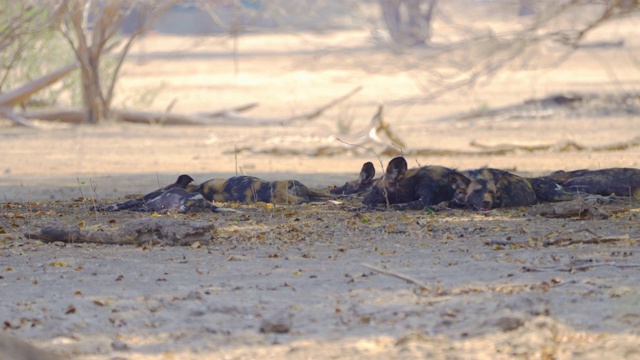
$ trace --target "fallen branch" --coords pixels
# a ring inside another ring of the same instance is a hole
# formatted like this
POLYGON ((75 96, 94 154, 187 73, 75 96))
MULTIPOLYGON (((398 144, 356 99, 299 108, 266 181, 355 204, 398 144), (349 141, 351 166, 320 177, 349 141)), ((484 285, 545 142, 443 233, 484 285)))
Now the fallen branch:
POLYGON ((567 267, 566 266, 558 267, 545 267, 537 268, 525 266, 521 269, 526 272, 538 272, 553 271, 570 272, 583 271, 587 270, 591 268, 599 267, 612 266, 620 269, 629 268, 640 268, 640 264, 636 264, 632 263, 628 264, 620 264, 613 262, 606 263, 594 263, 576 266, 571 265, 567 267))
POLYGON ((602 244, 619 242, 626 241, 638 241, 638 239, 631 239, 628 234, 622 236, 610 237, 601 237, 590 231, 583 231, 584 233, 591 234, 591 236, 582 239, 578 239, 567 235, 557 237, 553 239, 544 242, 542 245, 546 247, 551 246, 569 246, 579 244, 602 244))
POLYGON ((586 202, 583 198, 578 198, 574 200, 552 203, 544 203, 533 206, 528 210, 528 214, 534 216, 538 215, 541 216, 553 218, 572 218, 605 219, 611 216, 609 212, 590 202, 586 202))
POLYGON ((3 94, 0 94, 0 106, 12 107, 26 99, 35 93, 47 87, 53 83, 64 77, 72 71, 79 67, 77 63, 73 63, 65 66, 42 76, 18 88, 3 94))
POLYGON ((238 113, 250 110, 258 106, 259 104, 255 102, 228 109, 224 109, 212 112, 203 112, 197 113, 197 116, 205 117, 210 118, 208 117, 213 117, 226 116, 233 113, 238 113))
POLYGON ((552 149, 553 145, 546 144, 542 145, 529 145, 509 144, 487 145, 479 143, 474 140, 470 142, 470 146, 478 148, 485 150, 497 152, 513 152, 518 150, 523 151, 531 152, 552 149))
POLYGON ((640 146, 640 135, 630 140, 623 142, 604 145, 600 146, 596 146, 588 147, 584 150, 599 152, 604 151, 616 151, 625 150, 636 147, 640 146))
POLYGON ((118 109, 113 109, 111 112, 115 120, 125 122, 134 123, 149 124, 172 125, 208 125, 209 119, 203 117, 179 114, 175 114, 166 112, 153 112, 118 109))
MULTIPOLYGON (((119 121, 134 123, 149 124, 174 125, 215 125, 216 123, 206 116, 193 115, 174 114, 166 112, 153 112, 118 109, 112 109, 113 116, 119 121)), ((35 119, 49 121, 78 124, 83 123, 84 112, 80 109, 56 109, 52 110, 28 111, 20 114, 24 119, 35 119)), ((230 110, 220 110, 215 113, 224 113, 230 110)))
POLYGON ((554 144, 532 145, 507 144, 487 145, 472 141, 470 146, 479 148, 488 151, 499 152, 504 154, 519 151, 529 152, 542 151, 553 151, 560 152, 583 151, 597 152, 612 151, 620 151, 640 146, 640 135, 627 141, 596 146, 589 146, 580 144, 573 141, 565 141, 554 144))
MULTIPOLYGON (((206 125, 208 118, 187 115, 173 114, 166 112, 151 112, 117 109, 113 109, 112 113, 116 119, 127 122, 149 124, 178 125, 206 125)), ((29 111, 19 114, 26 119, 34 119, 67 123, 79 124, 83 122, 84 112, 80 109, 56 109, 52 110, 29 111)))
MULTIPOLYGON (((360 91, 363 87, 357 87, 348 93, 312 111, 299 115, 287 118, 259 118, 242 116, 237 113, 246 111, 257 106, 257 103, 246 104, 235 108, 218 110, 218 111, 193 115, 129 110, 123 109, 111 109, 112 116, 119 121, 134 123, 172 125, 221 125, 254 126, 286 125, 301 120, 312 120, 331 107, 347 99, 360 91)), ((27 112, 18 115, 26 119, 36 119, 72 123, 83 123, 84 112, 79 109, 56 109, 47 111, 27 112)))
POLYGON ((212 223, 171 219, 165 218, 142 218, 124 223, 118 231, 95 231, 91 232, 83 231, 79 227, 70 228, 55 226, 48 226, 35 233, 25 233, 26 238, 40 240, 47 243, 55 242, 74 243, 86 243, 116 245, 134 245, 138 246, 147 245, 180 246, 190 246, 197 242, 203 245, 208 245, 215 234, 215 227, 212 223))
POLYGON ((614 243, 624 241, 637 241, 640 239, 631 239, 628 234, 625 236, 604 238, 580 239, 562 238, 558 238, 544 242, 543 246, 547 247, 550 246, 569 246, 579 244, 599 244, 614 243))
POLYGON ((3 117, 11 121, 15 124, 21 126, 34 128, 35 126, 30 122, 22 116, 18 115, 9 108, 7 107, 0 107, 0 117, 3 117))
POLYGON ((58 122, 67 123, 78 124, 82 123, 84 114, 83 110, 77 109, 55 109, 51 110, 46 110, 26 111, 19 114, 26 119, 33 120, 40 120, 58 122))
POLYGON ((430 290, 428 286, 422 282, 405 275, 385 270, 365 263, 361 265, 377 273, 397 278, 408 282, 418 286, 424 290, 430 290))

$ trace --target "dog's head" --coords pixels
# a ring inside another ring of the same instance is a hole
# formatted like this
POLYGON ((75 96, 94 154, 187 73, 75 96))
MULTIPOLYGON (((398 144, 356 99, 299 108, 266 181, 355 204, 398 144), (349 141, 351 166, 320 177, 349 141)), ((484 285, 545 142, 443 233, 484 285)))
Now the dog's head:
POLYGON ((403 202, 404 194, 404 190, 397 185, 403 179, 408 167, 406 160, 402 157, 396 157, 389 162, 385 175, 372 182, 371 189, 362 201, 366 205, 384 204, 388 202, 390 204, 403 202))
POLYGON ((492 209, 495 205, 498 199, 499 194, 494 180, 481 179, 477 179, 470 182, 466 192, 466 200, 467 206, 474 210, 480 210, 484 211, 492 209))
POLYGON ((483 211, 489 210, 497 206, 500 201, 499 182, 507 172, 501 172, 492 175, 490 178, 479 178, 471 180, 460 174, 451 174, 449 178, 453 188, 456 190, 453 201, 457 205, 483 211))
POLYGON ((176 187, 183 189, 186 189, 189 184, 195 180, 190 176, 186 174, 183 174, 178 177, 176 181, 173 185, 176 187))
POLYGON ((363 164, 358 179, 349 181, 344 184, 344 185, 330 190, 330 193, 340 195, 344 195, 359 194, 367 192, 371 189, 373 183, 373 179, 375 175, 375 168, 371 162, 367 162, 363 164))

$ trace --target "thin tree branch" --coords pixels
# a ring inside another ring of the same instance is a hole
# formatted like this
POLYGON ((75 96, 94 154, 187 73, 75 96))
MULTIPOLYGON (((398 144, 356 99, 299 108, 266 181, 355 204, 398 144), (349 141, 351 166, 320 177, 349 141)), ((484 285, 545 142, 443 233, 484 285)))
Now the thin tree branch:
POLYGON ((397 278, 413 284, 419 287, 424 290, 430 290, 429 286, 419 280, 414 279, 408 276, 399 273, 386 270, 365 263, 361 265, 377 273, 397 278))

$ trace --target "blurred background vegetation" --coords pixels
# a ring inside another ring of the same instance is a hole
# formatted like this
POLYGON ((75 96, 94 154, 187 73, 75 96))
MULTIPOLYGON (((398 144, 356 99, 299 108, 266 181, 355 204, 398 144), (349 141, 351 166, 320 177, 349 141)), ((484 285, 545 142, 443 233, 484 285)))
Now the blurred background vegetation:
MULTIPOLYGON (((107 0, 22 1, 0 0, 0 83, 0 94, 5 95, 44 75, 74 63, 80 71, 72 71, 50 86, 44 86, 32 95, 0 100, 3 113, 20 118, 20 111, 43 106, 78 107, 82 108, 82 123, 98 123, 112 117, 111 110, 121 68, 135 40, 148 32, 186 36, 219 36, 234 42, 233 51, 238 52, 237 40, 250 33, 326 33, 349 30, 367 31, 370 35, 369 47, 387 55, 373 59, 361 59, 357 65, 371 72, 378 71, 381 62, 394 62, 397 67, 414 71, 416 84, 423 90, 423 100, 434 99, 453 90, 489 81, 499 72, 511 67, 557 67, 577 50, 586 47, 627 47, 629 60, 639 64, 635 50, 638 33, 618 32, 616 38, 598 37, 597 30, 620 21, 637 21, 640 8, 637 0, 588 1, 476 0, 439 1, 435 0, 195 0, 189 1, 107 0)), ((151 89, 136 100, 125 99, 129 106, 150 103, 159 89, 151 89)), ((336 44, 323 51, 360 51, 364 49, 345 49, 336 44)))

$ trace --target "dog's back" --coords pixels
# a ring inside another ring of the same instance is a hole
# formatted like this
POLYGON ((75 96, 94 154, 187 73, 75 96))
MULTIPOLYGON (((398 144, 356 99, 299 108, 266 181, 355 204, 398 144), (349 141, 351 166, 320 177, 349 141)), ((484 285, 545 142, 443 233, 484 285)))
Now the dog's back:
POLYGON ((512 207, 527 206, 536 204, 538 199, 531 183, 524 178, 508 172, 500 177, 496 184, 499 194, 499 201, 498 203, 500 207, 512 207))
POLYGON ((590 172, 590 170, 584 169, 578 169, 580 170, 567 171, 561 170, 555 171, 543 177, 556 183, 561 184, 573 178, 581 176, 586 174, 590 172))
POLYGON ((544 202, 550 202, 567 201, 575 199, 576 194, 565 190, 563 186, 546 176, 542 177, 526 178, 525 179, 530 182, 538 200, 544 202))
POLYGON ((594 194, 606 196, 613 194, 620 196, 628 196, 640 198, 640 170, 633 168, 609 168, 597 170, 580 172, 579 176, 575 176, 567 180, 562 183, 563 187, 568 190, 573 192, 594 194))
POLYGON ((275 203, 302 203, 320 200, 331 197, 330 195, 315 191, 310 189, 300 182, 296 180, 268 181, 262 180, 256 177, 248 176, 236 176, 228 179, 213 179, 202 183, 198 191, 203 195, 206 200, 217 202, 241 202, 249 204, 258 202, 275 203))

